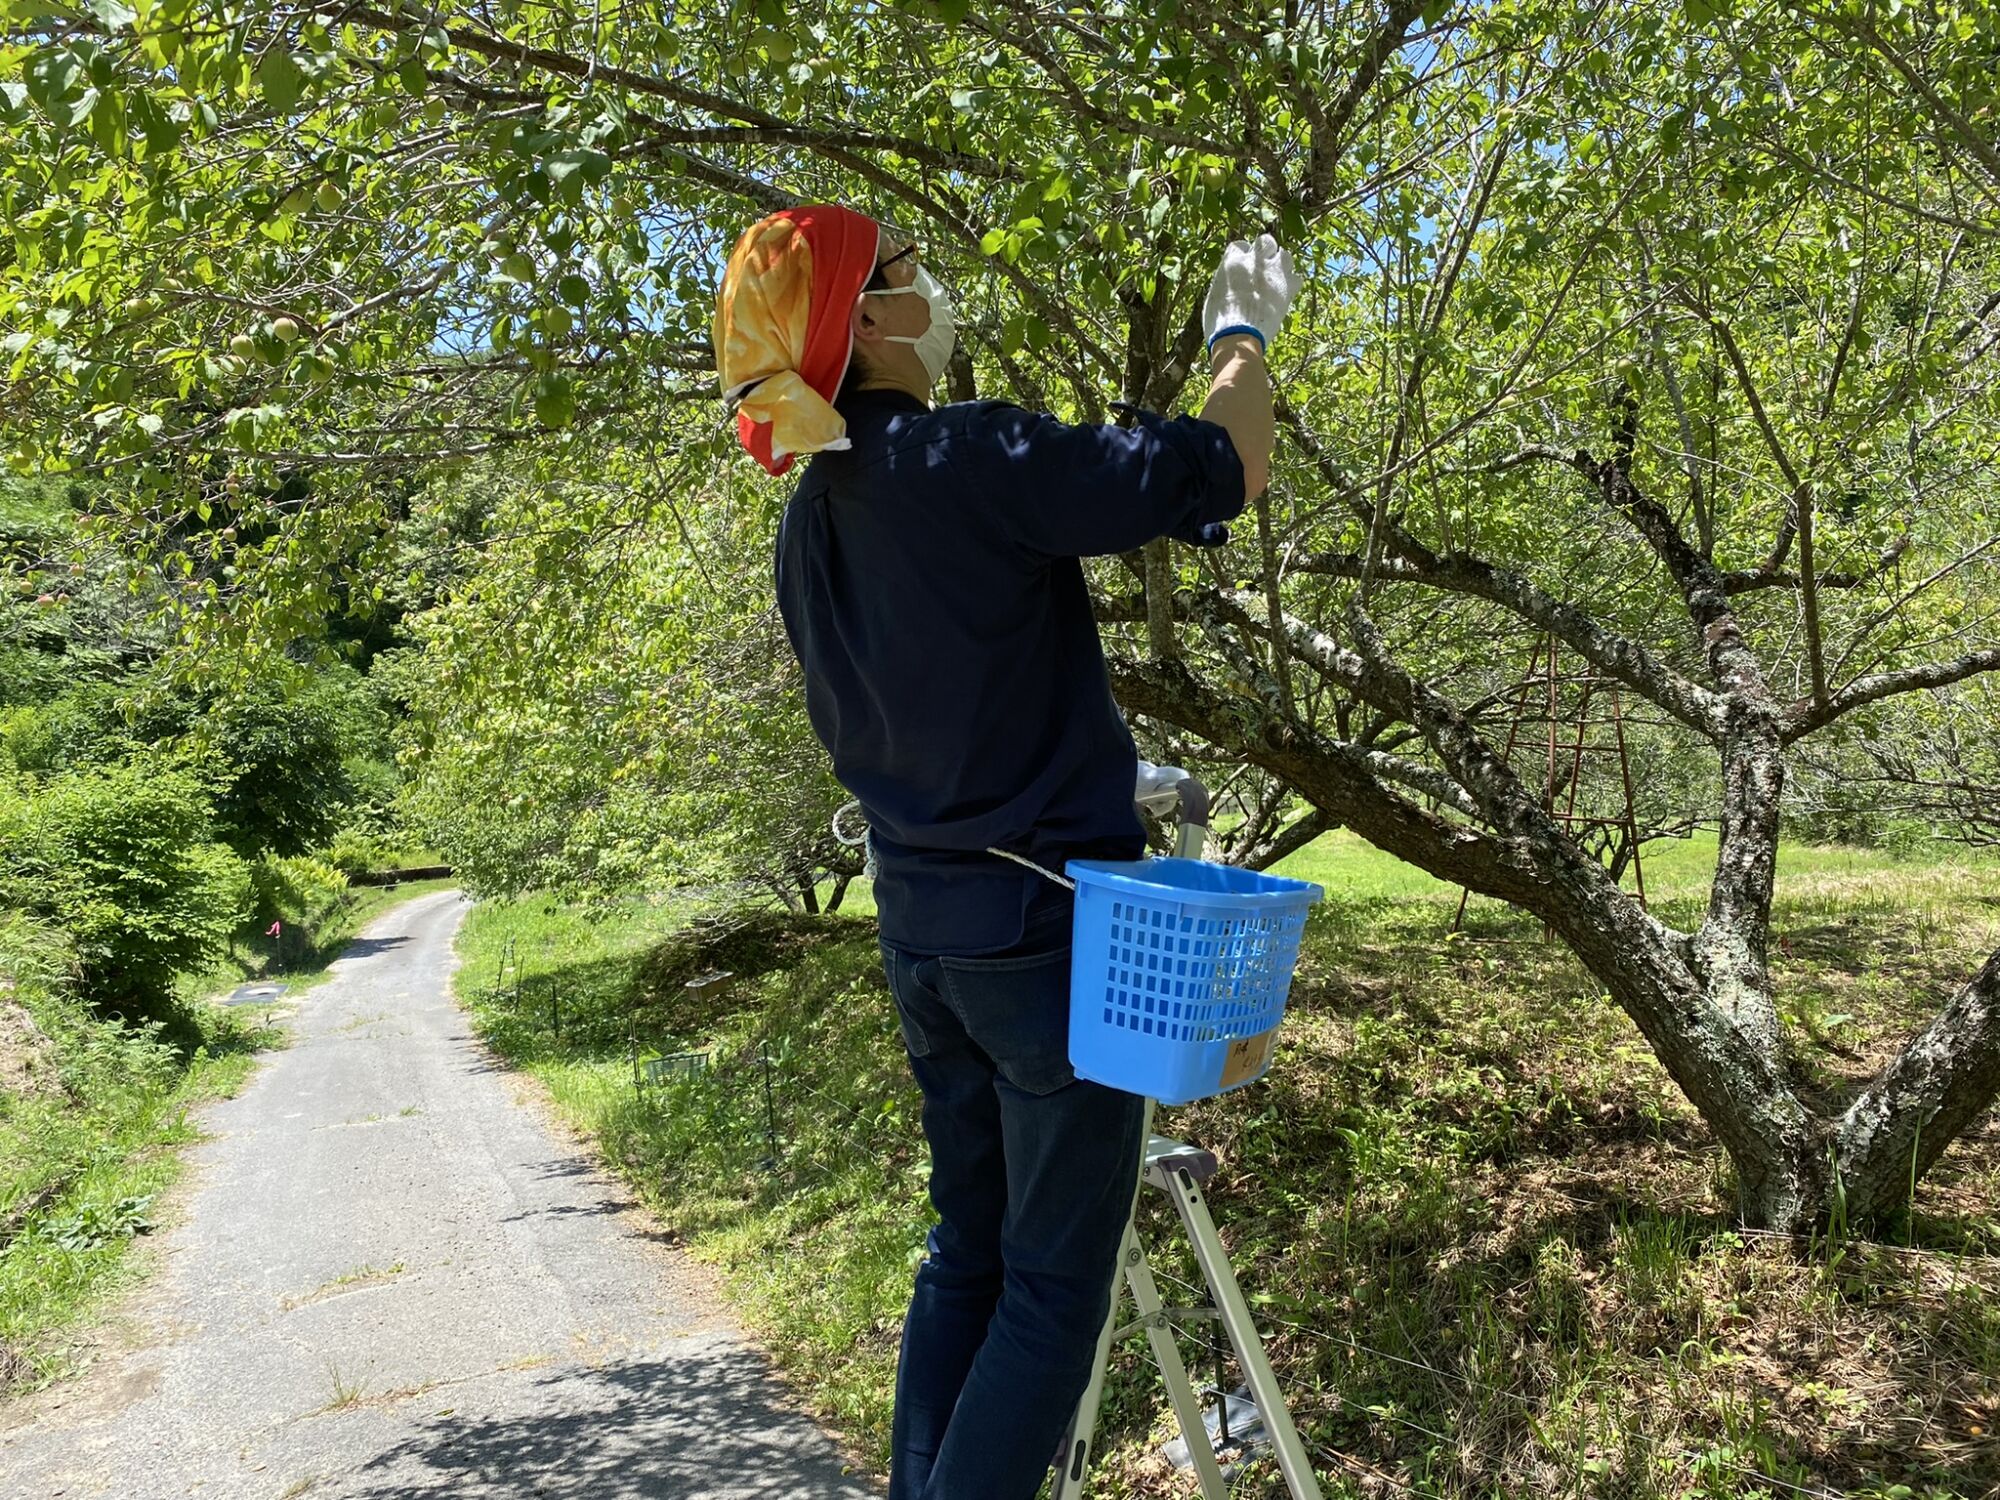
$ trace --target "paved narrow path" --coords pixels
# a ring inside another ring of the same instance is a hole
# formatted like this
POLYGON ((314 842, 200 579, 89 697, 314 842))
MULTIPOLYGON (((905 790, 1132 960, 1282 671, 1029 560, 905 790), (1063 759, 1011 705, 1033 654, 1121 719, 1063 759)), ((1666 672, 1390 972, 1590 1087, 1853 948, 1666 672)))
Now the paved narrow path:
POLYGON ((414 1500, 485 1497, 771 1497, 864 1500, 872 1490, 843 1471, 832 1443, 795 1406, 717 1304, 708 1280, 651 1232, 627 1192, 547 1120, 536 1085, 494 1063, 449 995, 453 935, 468 904, 446 892, 406 903, 372 925, 334 966, 334 979, 298 997, 291 1047, 266 1057, 240 1096, 204 1107, 189 1176, 150 1246, 156 1274, 118 1313, 119 1345, 71 1385, 0 1407, 0 1495, 9 1500, 236 1500, 414 1500))

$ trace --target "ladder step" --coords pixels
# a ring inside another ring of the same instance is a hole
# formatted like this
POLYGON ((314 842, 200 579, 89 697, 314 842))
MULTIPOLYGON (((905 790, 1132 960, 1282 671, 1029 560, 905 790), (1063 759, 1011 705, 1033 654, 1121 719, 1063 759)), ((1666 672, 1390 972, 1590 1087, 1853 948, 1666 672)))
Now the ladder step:
POLYGON ((1219 1171, 1219 1161, 1212 1152, 1158 1135, 1150 1135, 1144 1162, 1144 1179, 1155 1187, 1165 1188, 1169 1174, 1175 1170, 1184 1170, 1195 1183, 1204 1185, 1219 1171))

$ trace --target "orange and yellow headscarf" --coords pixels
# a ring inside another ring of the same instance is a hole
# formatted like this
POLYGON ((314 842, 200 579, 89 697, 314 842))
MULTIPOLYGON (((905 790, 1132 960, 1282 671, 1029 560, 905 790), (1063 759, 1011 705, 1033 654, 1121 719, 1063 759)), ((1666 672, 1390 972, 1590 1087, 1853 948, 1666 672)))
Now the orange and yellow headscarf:
POLYGON ((742 235, 729 259, 719 290, 713 337, 724 400, 736 402, 739 441, 771 475, 784 474, 797 455, 848 447, 844 420, 831 404, 849 365, 852 340, 851 311, 877 264, 878 226, 871 218, 837 205, 819 204, 787 208, 761 219, 742 235))

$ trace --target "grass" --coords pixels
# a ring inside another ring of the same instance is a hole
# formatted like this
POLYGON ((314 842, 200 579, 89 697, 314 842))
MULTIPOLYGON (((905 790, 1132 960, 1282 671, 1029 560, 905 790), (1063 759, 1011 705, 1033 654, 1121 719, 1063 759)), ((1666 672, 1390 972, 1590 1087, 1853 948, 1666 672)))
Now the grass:
POLYGON ((399 1261, 386 1268, 364 1265, 330 1280, 312 1292, 299 1297, 287 1297, 280 1300, 280 1309, 289 1311, 362 1286, 385 1284, 403 1273, 406 1268, 405 1263, 399 1261))
MULTIPOLYGON (((1478 898, 1454 937, 1458 892, 1336 833, 1284 867, 1323 884, 1273 1071, 1252 1089, 1160 1114, 1159 1130, 1215 1149, 1224 1165, 1208 1194, 1330 1496, 1786 1497, 1831 1491, 1875 1500, 1972 1500, 2000 1482, 2000 1154, 1989 1126, 1951 1148, 1885 1241, 1776 1239, 1733 1227, 1724 1158, 1620 1011, 1539 924, 1478 898)), ((461 993, 498 1049, 549 1080, 561 1110, 589 1133, 692 1253, 723 1268, 731 1296, 817 1410, 878 1467, 884 1460, 898 1324, 928 1219, 918 1111, 866 920, 768 920, 723 956, 743 976, 721 1001, 691 1002, 681 984, 716 958, 677 924, 695 908, 628 906, 597 922, 530 901, 476 909, 462 934, 461 993), (633 1084, 629 1032, 651 1053, 706 1051, 709 1067, 639 1091, 633 1084), (508 937, 531 972, 495 983, 508 937), (547 995, 561 996, 565 1030, 553 1033, 547 995)), ((1966 856, 1906 860, 1865 851, 1787 848, 1781 861, 1772 958, 1809 1081, 1833 1090, 1865 1075, 2000 942, 2000 861, 1966 856)), ((1171 1422, 1140 1340, 1115 1358, 1105 1405, 1104 1495, 1157 1498, 1191 1493, 1157 1454, 1171 1422)), ((1655 846, 1647 890, 1667 920, 1691 924, 1704 906, 1712 842, 1655 846)), ((1196 1275, 1151 1192, 1140 1225, 1163 1283, 1196 1275)), ((1283 1494, 1269 1463, 1250 1465, 1237 1495, 1283 1494)))
MULTIPOLYGON (((36 1086, 0 1092, 0 1394, 49 1386, 75 1374, 92 1355, 94 1317, 150 1273, 150 1259, 131 1253, 181 1176, 181 1149, 203 1138, 191 1114, 203 1101, 235 1095, 255 1068, 257 1054, 285 1044, 285 1035, 255 1012, 202 1004, 202 997, 248 978, 277 976, 253 957, 183 978, 173 1024, 131 1028, 99 1020, 68 984, 60 944, 36 924, 0 913, 0 1000, 11 1017, 30 1016, 36 1031, 14 1030, 0 1046, 18 1065, 31 1057, 36 1086)), ((349 935, 389 906, 449 883, 428 882, 364 892, 343 911, 338 929, 282 976, 295 988, 318 981, 349 935)))

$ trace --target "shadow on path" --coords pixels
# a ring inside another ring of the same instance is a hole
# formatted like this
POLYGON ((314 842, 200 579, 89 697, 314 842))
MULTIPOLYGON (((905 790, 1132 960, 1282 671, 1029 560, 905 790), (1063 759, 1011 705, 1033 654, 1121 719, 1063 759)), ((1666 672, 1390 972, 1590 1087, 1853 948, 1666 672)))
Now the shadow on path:
POLYGON ((340 948, 337 959, 344 961, 371 957, 381 953, 395 950, 406 946, 409 941, 408 935, 397 934, 381 937, 358 937, 351 939, 340 948))
POLYGON ((527 1387, 546 1416, 491 1412, 472 1417, 436 1416, 423 1419, 409 1435, 362 1465, 348 1494, 355 1500, 421 1500, 473 1493, 485 1497, 589 1497, 600 1500, 698 1496, 710 1500, 756 1497, 856 1497, 871 1493, 861 1480, 845 1474, 819 1441, 798 1441, 812 1429, 782 1414, 780 1387, 741 1348, 702 1349, 697 1343, 664 1360, 555 1372, 527 1387))

